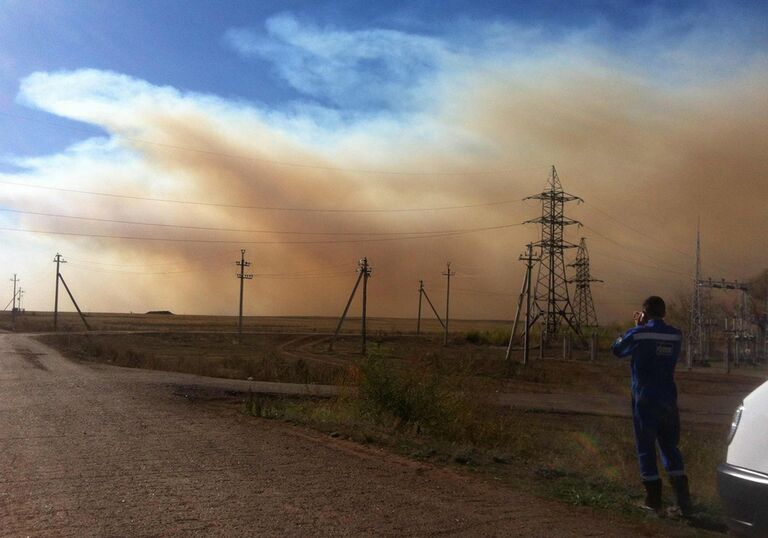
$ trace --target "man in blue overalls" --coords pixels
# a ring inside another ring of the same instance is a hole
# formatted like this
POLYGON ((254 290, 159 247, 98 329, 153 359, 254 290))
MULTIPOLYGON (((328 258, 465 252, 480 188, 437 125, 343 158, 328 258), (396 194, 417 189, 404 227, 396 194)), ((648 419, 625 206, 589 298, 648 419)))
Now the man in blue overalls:
POLYGON ((680 434, 680 424, 677 403, 677 390, 674 378, 674 371, 681 349, 682 338, 681 332, 663 321, 666 311, 665 302, 659 296, 650 296, 643 304, 642 312, 635 312, 634 319, 636 326, 630 329, 613 344, 612 351, 617 357, 631 357, 633 420, 637 453, 642 478, 646 493, 645 507, 658 513, 662 510, 662 482, 658 473, 656 445, 660 448, 662 462, 675 492, 678 507, 684 516, 689 516, 692 511, 688 480, 684 472, 683 458, 678 446, 680 434))

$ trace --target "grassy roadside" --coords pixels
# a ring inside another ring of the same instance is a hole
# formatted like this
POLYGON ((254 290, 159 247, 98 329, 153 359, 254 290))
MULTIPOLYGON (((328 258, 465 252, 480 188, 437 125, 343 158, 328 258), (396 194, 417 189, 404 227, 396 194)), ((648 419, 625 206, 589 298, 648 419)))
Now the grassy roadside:
MULTIPOLYGON (((635 506, 641 492, 634 452, 631 422, 625 418, 518 411, 487 405, 487 396, 496 391, 602 393, 627 394, 627 365, 616 360, 580 361, 544 360, 508 369, 502 364, 503 353, 489 341, 501 337, 490 333, 473 342, 473 335, 445 348, 431 340, 384 335, 371 341, 373 354, 361 361, 357 339, 339 340, 336 354, 327 354, 327 342, 311 339, 284 357, 285 346, 297 337, 289 335, 246 335, 241 345, 230 334, 158 334, 92 335, 62 334, 37 337, 71 358, 125 366, 176 371, 220 377, 301 383, 327 383, 354 386, 358 389, 333 400, 301 400, 249 396, 244 403, 248 415, 284 420, 361 443, 374 444, 407 456, 439 464, 459 466, 483 477, 570 503, 644 520, 635 506), (305 361, 301 357, 331 360, 327 364, 305 361)), ((684 424, 682 446, 700 515, 696 523, 699 528, 723 530, 715 484, 715 468, 724 458, 727 425, 696 424, 684 424)), ((680 371, 679 384, 682 393, 721 396, 748 392, 758 379, 744 376, 680 371)), ((680 523, 669 522, 676 528, 685 529, 680 523)))
MULTIPOLYGON (((245 412, 253 416, 285 420, 364 444, 374 444, 413 458, 439 464, 460 466, 482 477, 579 506, 588 506, 639 521, 648 520, 636 507, 642 494, 634 453, 631 421, 623 418, 528 412, 490 407, 477 398, 477 388, 454 365, 422 364, 405 374, 386 367, 386 362, 375 356, 358 362, 351 371, 359 391, 328 401, 306 401, 249 395, 244 404, 245 412)), ((714 470, 725 454, 725 427, 687 424, 682 442, 698 512, 691 533, 725 530, 717 498, 714 470)), ((690 524, 668 520, 672 528, 684 531, 690 524)), ((671 504, 670 488, 666 487, 667 501, 671 504)))
POLYGON ((331 364, 316 364, 300 359, 288 361, 283 358, 279 350, 292 337, 278 334, 270 337, 245 335, 240 343, 233 335, 221 334, 186 334, 182 333, 106 335, 62 334, 37 336, 37 339, 72 359, 112 364, 117 366, 181 372, 207 376, 240 379, 252 378, 263 381, 302 383, 334 384, 342 374, 343 369, 331 364))

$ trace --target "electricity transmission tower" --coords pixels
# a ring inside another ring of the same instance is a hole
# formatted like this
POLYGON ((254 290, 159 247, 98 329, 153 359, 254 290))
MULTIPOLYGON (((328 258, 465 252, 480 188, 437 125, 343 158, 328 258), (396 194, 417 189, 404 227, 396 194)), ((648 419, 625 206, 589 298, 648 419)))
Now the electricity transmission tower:
POLYGON ((696 262, 693 291, 691 302, 691 316, 689 336, 688 341, 687 368, 691 369, 695 363, 703 361, 704 331, 702 305, 702 287, 703 283, 701 273, 701 254, 700 231, 700 225, 697 225, 696 254, 696 262))
MULTIPOLYGON (((736 364, 740 362, 743 350, 742 344, 754 339, 749 327, 751 323, 748 306, 750 289, 749 285, 738 281, 714 280, 710 278, 697 280, 698 289, 708 289, 737 290, 741 292, 739 313, 738 317, 731 320, 730 329, 726 318, 725 322, 727 335, 729 340, 733 339, 736 344, 735 354, 736 364)), ((689 348, 687 365, 689 369, 693 366, 695 357, 703 361, 706 357, 700 354, 703 347, 698 341, 694 339, 693 346, 689 348), (695 348, 698 342, 700 347, 695 348)), ((692 307, 692 319, 697 316, 699 320, 703 319, 700 301, 698 315, 692 307)), ((699 324, 703 326, 699 329, 700 335, 704 334, 703 322, 699 324)))
POLYGON ((583 336, 580 325, 570 300, 565 267, 564 250, 578 246, 564 240, 564 227, 581 223, 565 216, 565 204, 574 201, 583 201, 580 197, 564 192, 554 164, 549 177, 546 190, 538 194, 524 198, 528 200, 533 199, 542 201, 541 217, 524 222, 541 224, 541 239, 533 244, 540 249, 537 278, 534 289, 531 325, 541 318, 546 340, 550 340, 560 332, 561 322, 565 323, 575 334, 583 340, 583 336))
POLYGON ((586 240, 583 236, 579 243, 575 260, 569 267, 574 267, 576 271, 575 277, 567 282, 575 284, 575 294, 573 306, 578 323, 582 327, 597 327, 598 323, 591 291, 590 283, 595 282, 603 282, 602 280, 591 277, 589 255, 586 244, 586 240))
POLYGON ((701 252, 700 231, 697 226, 696 266, 690 313, 691 319, 688 341, 687 368, 691 369, 695 364, 704 362, 709 358, 707 353, 708 329, 714 325, 714 320, 705 318, 705 304, 708 317, 711 316, 709 292, 714 289, 729 290, 735 290, 740 292, 740 305, 738 317, 732 319, 730 325, 725 318, 726 348, 726 367, 730 372, 730 358, 732 347, 737 366, 746 352, 745 347, 751 344, 756 339, 750 328, 752 321, 749 311, 749 299, 750 285, 736 280, 713 280, 712 278, 704 279, 701 273, 701 252))

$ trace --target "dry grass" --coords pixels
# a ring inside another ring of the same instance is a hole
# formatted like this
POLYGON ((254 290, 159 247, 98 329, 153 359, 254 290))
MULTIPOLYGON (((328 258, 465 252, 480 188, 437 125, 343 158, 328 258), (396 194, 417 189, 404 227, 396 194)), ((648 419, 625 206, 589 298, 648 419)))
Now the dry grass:
MULTIPOLYGON (((631 423, 628 419, 478 408, 470 403, 469 409, 454 407, 454 399, 424 406, 417 412, 401 413, 388 405, 371 407, 370 394, 359 399, 349 397, 328 401, 283 400, 259 397, 246 406, 247 412, 261 417, 286 420, 366 444, 375 444, 414 458, 435 463, 465 467, 489 480, 500 481, 515 489, 523 489, 547 496, 555 497, 571 504, 616 512, 637 520, 645 516, 636 507, 642 492, 634 452, 631 423), (438 417, 442 422, 431 422, 438 417)), ((693 526, 703 529, 722 531, 724 527, 716 491, 714 470, 725 454, 725 427, 686 425, 682 445, 698 513, 693 526)), ((427 384, 424 395, 435 394, 435 386, 427 384)), ((668 486, 665 491, 668 505, 673 502, 668 486)))
MULTIPOLYGON (((272 335, 247 335, 240 345, 229 332, 234 318, 214 319, 202 317, 101 317, 101 327, 166 331, 152 334, 81 335, 65 334, 41 337, 73 358, 217 376, 275 381, 354 384, 361 390, 330 401, 286 400, 252 395, 245 404, 249 413, 261 417, 286 419, 364 443, 376 443, 411 456, 441 463, 469 466, 476 472, 573 503, 632 514, 641 489, 634 452, 631 420, 625 418, 517 411, 488 405, 486 396, 497 391, 600 393, 628 395, 629 377, 627 362, 614 359, 605 352, 618 328, 602 333, 600 360, 588 362, 586 350, 576 351, 573 360, 538 360, 538 352, 527 367, 504 364, 504 347, 496 345, 508 335, 501 326, 478 325, 467 329, 481 336, 467 338, 467 332, 452 334, 452 344, 444 348, 438 331, 418 338, 403 333, 409 320, 378 320, 378 329, 371 329, 370 358, 360 361, 360 339, 351 335, 338 340, 335 353, 327 353, 327 339, 313 337, 287 355, 284 348, 296 332, 321 333, 331 329, 333 320, 305 318, 263 318, 249 321, 248 328, 269 331, 272 335)), ((684 423, 682 445, 693 489, 702 513, 701 526, 720 528, 714 468, 724 459, 727 425, 684 423)), ((765 373, 748 369, 727 376, 714 369, 677 373, 681 394, 721 398, 724 408, 761 382, 765 373)), ((547 357, 559 357, 559 345, 547 351, 547 357)))
POLYGON ((290 361, 281 355, 280 348, 290 337, 279 335, 270 337, 246 335, 241 344, 230 334, 196 334, 170 333, 166 334, 85 335, 77 334, 47 335, 38 337, 42 342, 56 348, 66 356, 74 359, 109 363, 120 366, 184 372, 200 375, 241 379, 252 378, 264 381, 331 384, 337 382, 342 372, 340 368, 330 365, 310 363, 300 359, 290 361))
MULTIPOLYGON (((94 330, 113 331, 210 331, 233 332, 237 330, 237 316, 175 315, 104 313, 86 313, 86 319, 94 330)), ((338 321, 336 317, 285 316, 281 317, 253 317, 245 316, 243 330, 251 332, 311 332, 332 333, 338 321)), ((412 319, 394 318, 374 318, 368 317, 368 329, 371 334, 414 334, 416 329, 416 321, 412 319)), ((53 329, 53 312, 38 312, 28 311, 15 317, 15 330, 21 332, 47 332, 53 329)), ((451 327, 458 337, 463 338, 465 332, 475 330, 507 330, 510 322, 501 320, 451 320, 451 327)), ((59 330, 64 331, 84 331, 85 327, 76 312, 59 312, 59 330)), ((439 334, 442 330, 437 320, 422 320, 421 330, 427 334, 439 334)), ((14 330, 14 322, 10 312, 0 312, 0 329, 14 330)), ((344 324, 342 332, 359 333, 360 319, 351 316, 344 324)))

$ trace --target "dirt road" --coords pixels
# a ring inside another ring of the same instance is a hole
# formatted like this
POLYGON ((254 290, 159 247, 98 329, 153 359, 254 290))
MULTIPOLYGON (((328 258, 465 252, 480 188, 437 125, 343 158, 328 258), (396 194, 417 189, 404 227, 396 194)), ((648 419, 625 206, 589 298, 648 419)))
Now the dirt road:
POLYGON ((279 422, 251 418, 185 397, 173 381, 187 385, 191 376, 147 371, 136 371, 71 362, 26 336, 0 334, 0 536, 350 536, 373 535, 406 536, 636 536, 655 532, 585 509, 577 509, 508 489, 456 472, 407 460, 378 450, 327 437, 279 422))

